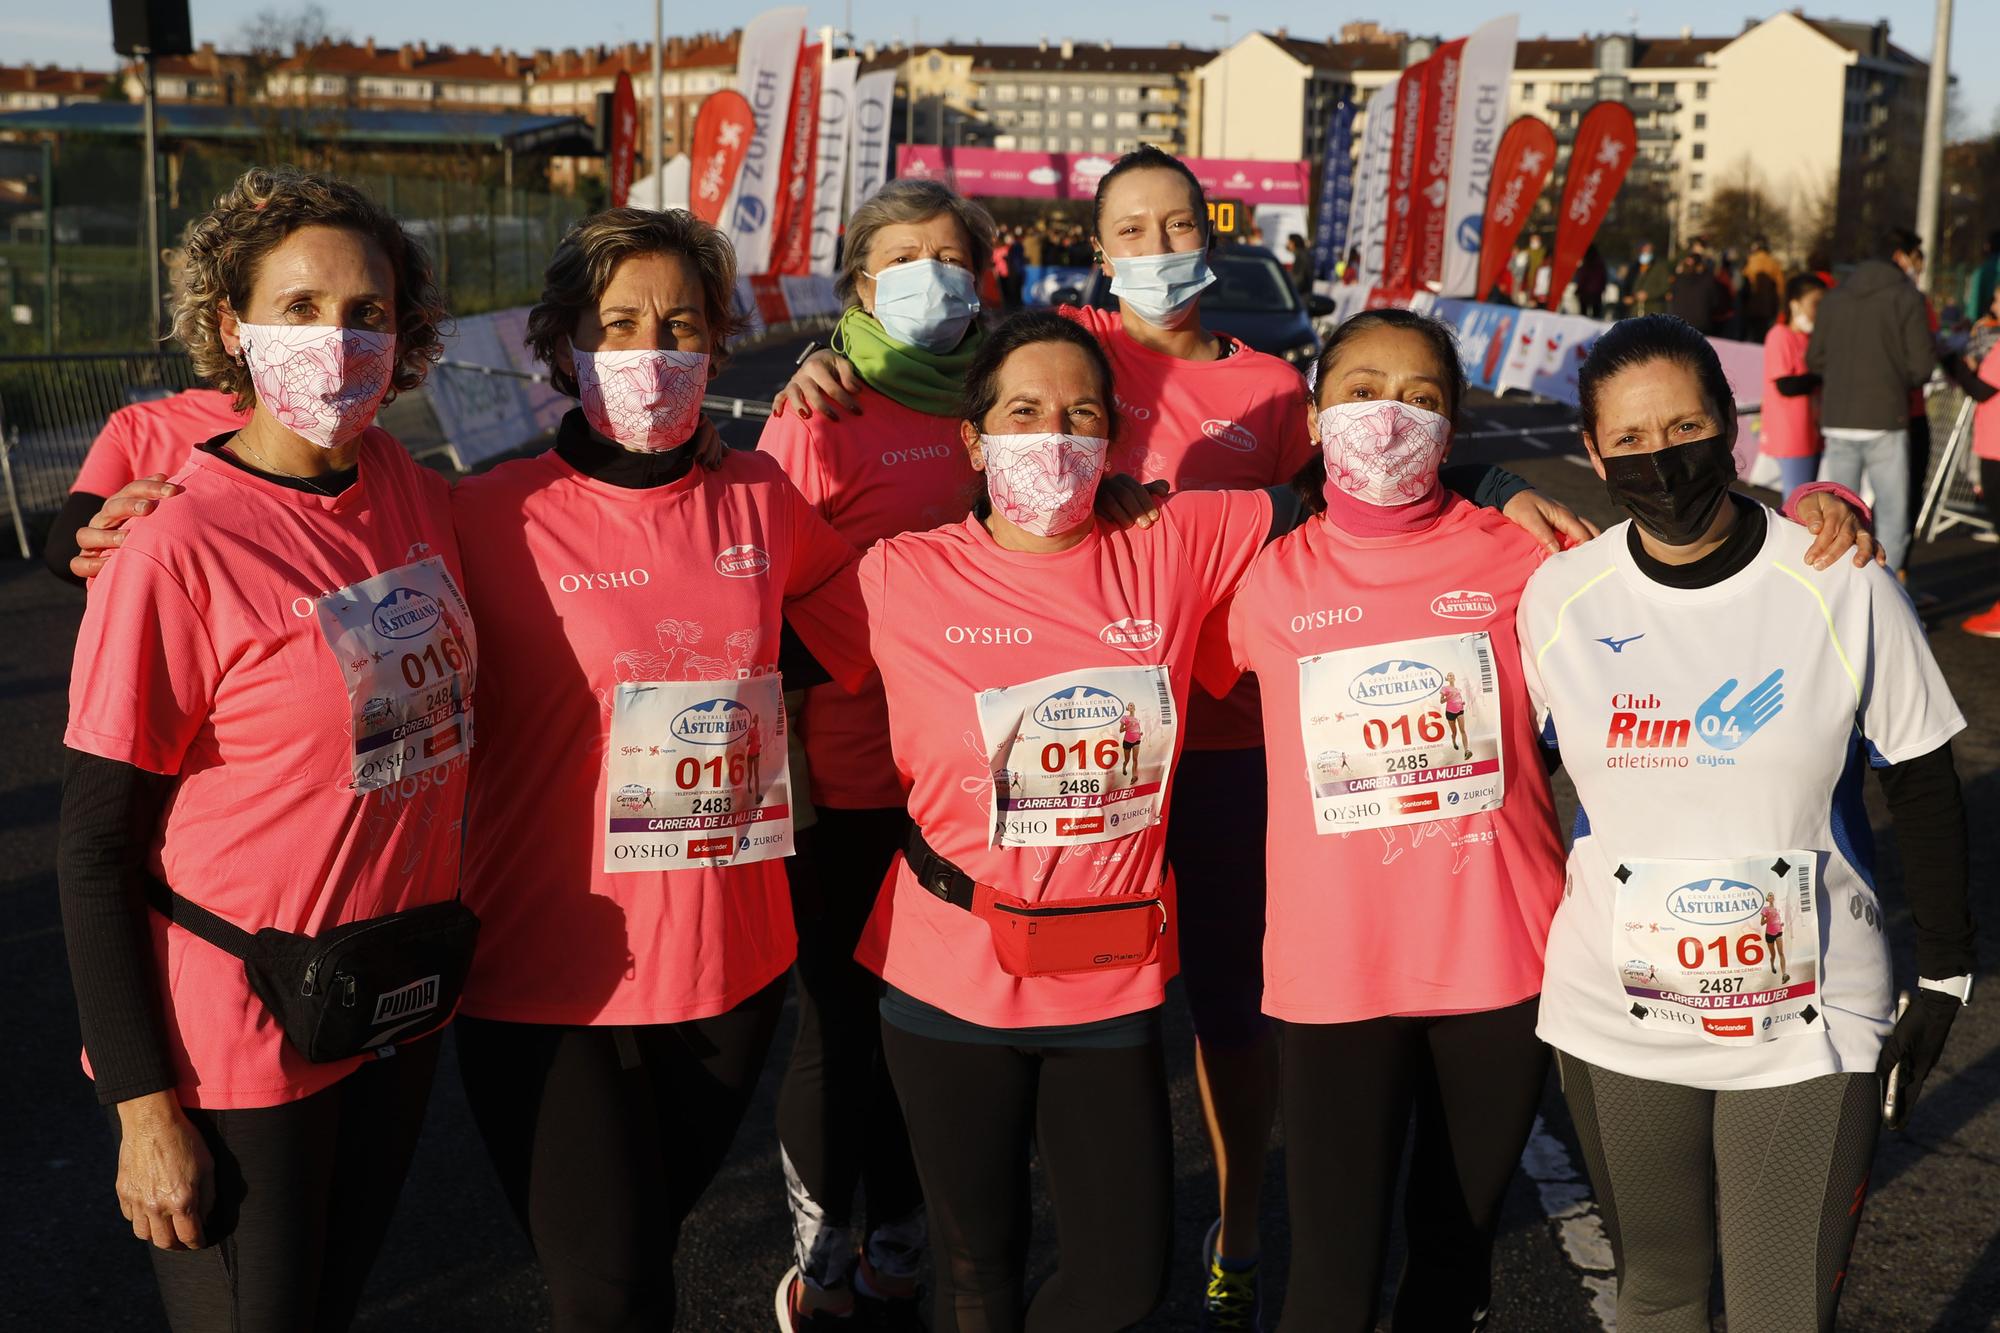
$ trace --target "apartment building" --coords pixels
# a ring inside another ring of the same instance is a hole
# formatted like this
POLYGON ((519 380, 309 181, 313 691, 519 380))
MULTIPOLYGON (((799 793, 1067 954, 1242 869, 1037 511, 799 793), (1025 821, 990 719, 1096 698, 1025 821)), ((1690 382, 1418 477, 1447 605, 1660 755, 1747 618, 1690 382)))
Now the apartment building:
POLYGON ((495 47, 492 51, 412 44, 378 45, 371 37, 361 42, 327 42, 308 48, 302 44, 273 68, 266 83, 267 95, 275 101, 338 107, 431 111, 462 110, 503 111, 524 109, 531 60, 495 47))
POLYGON ((102 100, 113 87, 113 76, 102 72, 63 69, 53 66, 0 66, 0 112, 34 111, 59 107, 73 102, 102 100))
MULTIPOLYGON (((1529 113, 1549 123, 1566 148, 1585 109, 1599 100, 1621 101, 1634 112, 1639 139, 1632 182, 1662 186, 1681 235, 1701 229, 1719 188, 1752 184, 1791 210, 1802 232, 1817 224, 1831 200, 1844 228, 1867 212, 1863 203, 1913 193, 1928 67, 1888 41, 1887 25, 1820 20, 1785 11, 1729 37, 1608 35, 1564 39, 1541 36, 1519 40, 1511 82, 1509 118, 1529 113)), ((1278 31, 1250 33, 1191 74, 1192 97, 1198 109, 1191 148, 1201 155, 1320 160, 1332 108, 1349 90, 1362 109, 1356 125, 1357 152, 1371 94, 1435 49, 1436 42, 1367 27, 1317 42, 1278 31)))
POLYGON ((1214 53, 1174 44, 1154 48, 1042 41, 1030 46, 954 45, 912 49, 903 60, 902 83, 914 102, 913 137, 917 142, 984 143, 1003 149, 1119 154, 1147 142, 1177 153, 1187 151, 1187 78, 1214 53))
MULTIPOLYGON (((640 114, 639 141, 641 154, 649 151, 653 102, 652 44, 631 44, 621 46, 534 52, 527 92, 527 109, 538 114, 581 117, 595 123, 597 95, 612 92, 620 72, 631 76, 640 114)), ((668 156, 685 150, 701 103, 710 93, 734 86, 740 32, 668 38, 663 45, 661 83, 663 143, 668 156)))
MULTIPOLYGON (((262 72, 270 62, 247 53, 222 51, 211 42, 203 42, 192 54, 158 57, 155 61, 155 96, 160 102, 211 105, 238 105, 258 100, 262 92, 262 72)), ((144 93, 144 63, 136 60, 127 62, 118 76, 126 100, 139 101, 144 93)))

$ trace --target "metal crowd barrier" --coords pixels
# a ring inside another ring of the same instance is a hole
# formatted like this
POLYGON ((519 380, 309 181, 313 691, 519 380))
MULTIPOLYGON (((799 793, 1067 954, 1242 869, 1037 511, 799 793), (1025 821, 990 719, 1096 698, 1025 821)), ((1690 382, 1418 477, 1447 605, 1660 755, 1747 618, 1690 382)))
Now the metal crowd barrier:
POLYGON ((1932 468, 1914 527, 1917 536, 1928 543, 1956 526, 1965 526, 1983 533, 1994 533, 1995 526, 1974 488, 1979 463, 1972 453, 1972 421, 1975 403, 1967 396, 1959 403, 1951 430, 1942 448, 1933 450, 1932 468))
POLYGON ((90 446, 112 412, 131 403, 164 397, 196 384, 186 354, 163 349, 158 352, 0 356, 0 485, 4 490, 15 539, 23 558, 31 555, 28 530, 29 518, 58 512, 90 446))

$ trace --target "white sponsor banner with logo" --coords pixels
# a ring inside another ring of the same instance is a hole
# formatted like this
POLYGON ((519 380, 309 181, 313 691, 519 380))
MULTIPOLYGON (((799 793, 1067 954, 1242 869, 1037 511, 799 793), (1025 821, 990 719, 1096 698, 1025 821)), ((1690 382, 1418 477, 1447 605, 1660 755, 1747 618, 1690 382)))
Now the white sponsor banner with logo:
POLYGON ((1440 290, 1443 295, 1477 297, 1480 240, 1490 178, 1499 139, 1508 122, 1510 77, 1514 58, 1518 17, 1511 14, 1482 25, 1465 40, 1457 96, 1456 132, 1445 207, 1445 259, 1440 290))
POLYGON ((1389 160, 1393 151, 1396 99, 1402 77, 1374 91, 1366 104, 1366 120, 1350 219, 1348 246, 1361 250, 1359 285, 1363 291, 1380 280, 1383 271, 1388 213, 1389 160))
POLYGON ((817 146, 810 246, 810 272, 819 275, 832 275, 841 227, 845 219, 844 195, 848 182, 848 156, 853 134, 855 84, 860 61, 852 56, 832 60, 824 72, 818 107, 817 146))
POLYGON ((722 228, 735 247, 740 272, 761 274, 769 269, 774 236, 774 216, 793 87, 805 25, 805 7, 785 7, 762 12, 744 26, 739 45, 737 87, 752 108, 755 129, 738 180, 720 218, 722 228))
POLYGON ((849 212, 867 200, 887 179, 890 168, 896 69, 885 69, 859 76, 855 81, 853 97, 853 118, 849 186, 849 212))
MULTIPOLYGON (((1504 803, 1502 707, 1490 635, 1479 632, 1368 646, 1300 658, 1299 691, 1308 786, 1319 834, 1336 834, 1450 818, 1498 808, 1504 803)), ((1472 610, 1485 593, 1451 594, 1472 610)))
MULTIPOLYGON (((733 680, 678 682, 621 682, 615 689, 607 766, 606 834, 603 868, 607 874, 749 863, 790 855, 793 831, 785 718, 778 675, 733 680)), ((721 559, 753 548, 731 548, 721 559)))

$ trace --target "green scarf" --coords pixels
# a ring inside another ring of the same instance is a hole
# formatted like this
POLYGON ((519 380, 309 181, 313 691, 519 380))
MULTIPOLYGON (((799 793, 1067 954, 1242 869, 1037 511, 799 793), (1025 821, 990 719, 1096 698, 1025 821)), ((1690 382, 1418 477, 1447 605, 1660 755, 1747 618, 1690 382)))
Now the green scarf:
POLYGON ((891 340, 874 317, 856 305, 844 313, 834 334, 833 348, 847 357, 866 384, 911 409, 934 416, 954 416, 959 409, 965 378, 985 333, 975 321, 957 347, 946 353, 935 353, 891 340))

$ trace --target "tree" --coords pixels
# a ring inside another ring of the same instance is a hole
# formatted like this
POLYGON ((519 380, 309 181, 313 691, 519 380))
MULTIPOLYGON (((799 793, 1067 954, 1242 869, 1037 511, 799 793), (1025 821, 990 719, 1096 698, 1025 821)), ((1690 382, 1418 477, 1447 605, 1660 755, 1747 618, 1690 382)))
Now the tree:
POLYGON ((1747 158, 1732 175, 1734 179, 1718 187, 1710 199, 1703 228, 1717 246, 1746 254, 1757 240, 1764 239, 1776 252, 1789 253, 1793 247, 1793 220, 1790 211, 1765 194, 1747 158))
POLYGON ((346 34, 329 29, 326 11, 315 2, 296 12, 288 13, 272 9, 263 10, 244 23, 238 35, 247 56, 245 93, 248 100, 261 101, 267 98, 271 73, 281 64, 302 51, 308 57, 325 45, 346 40, 346 34))

